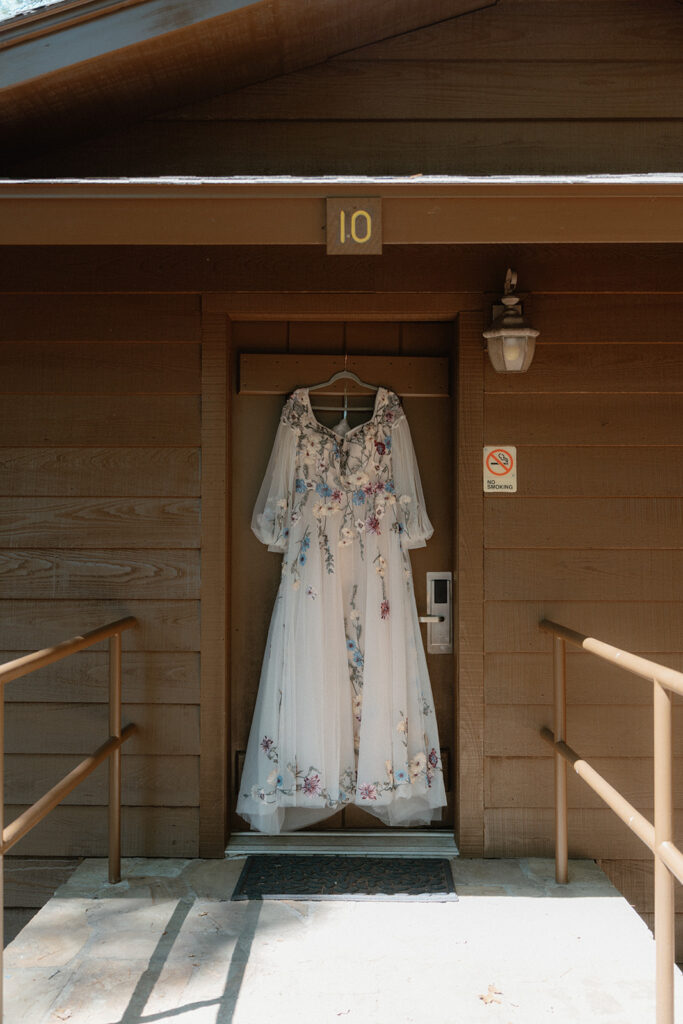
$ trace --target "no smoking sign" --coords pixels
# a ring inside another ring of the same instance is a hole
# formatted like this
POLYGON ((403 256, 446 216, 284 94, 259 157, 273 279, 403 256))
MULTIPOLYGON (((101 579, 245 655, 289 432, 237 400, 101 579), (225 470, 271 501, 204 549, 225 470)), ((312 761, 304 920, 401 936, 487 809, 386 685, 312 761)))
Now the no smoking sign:
POLYGON ((517 489, 517 454, 515 446, 485 446, 483 450, 483 488, 485 493, 515 493, 517 489))

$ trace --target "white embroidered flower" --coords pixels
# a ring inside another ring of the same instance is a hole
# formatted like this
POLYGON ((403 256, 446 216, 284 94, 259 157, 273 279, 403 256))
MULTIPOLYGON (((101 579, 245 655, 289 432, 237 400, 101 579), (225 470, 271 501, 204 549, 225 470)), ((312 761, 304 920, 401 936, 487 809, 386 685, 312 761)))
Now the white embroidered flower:
POLYGON ((292 587, 294 590, 298 590, 301 584, 301 580, 296 578, 293 582, 292 587))
POLYGON ((412 500, 411 496, 405 494, 400 496, 399 503, 404 506, 410 504, 412 500))
POLYGON ((286 508, 287 506, 287 500, 283 498, 277 501, 277 507, 280 508, 286 508))
POLYGON ((393 766, 391 760, 386 760, 385 765, 386 773, 388 777, 390 782, 393 782, 393 766))
POLYGON ((301 515, 299 511, 296 511, 292 513, 290 521, 291 525, 295 525, 299 520, 301 515))
POLYGON ((375 561, 375 569, 379 576, 383 578, 385 576, 386 568, 386 561, 383 556, 380 555, 375 561))
POLYGON ((358 519, 355 524, 356 528, 356 530, 360 533, 364 531, 365 529, 365 521, 360 519, 358 519))
POLYGON ((362 471, 357 471, 349 476, 348 480, 352 487, 356 489, 362 488, 366 484, 369 482, 369 478, 368 474, 362 471))
POLYGON ((421 776, 426 770, 426 765, 427 761, 426 756, 423 752, 419 752, 409 761, 409 771, 412 782, 421 776))
POLYGON ((360 621, 360 614, 357 609, 353 609, 350 614, 350 617, 351 621, 356 622, 360 621))
POLYGON ((315 485, 312 480, 311 482, 310 480, 306 482, 306 488, 309 492, 315 489, 315 485))
POLYGON ((406 717, 402 716, 397 725, 397 732, 403 734, 407 734, 408 730, 408 721, 406 717))
POLYGON ((388 492, 390 493, 386 493, 385 498, 386 502, 391 505, 395 504, 397 499, 396 498, 395 494, 388 492))
POLYGON ((326 507, 323 502, 317 501, 313 506, 312 510, 315 517, 319 519, 326 515, 327 511, 326 507))
POLYGON ((275 785, 278 779, 279 773, 277 768, 274 768, 269 775, 267 779, 267 783, 271 786, 275 785))
POLYGON ((306 595, 315 600, 319 596, 317 590, 312 585, 308 585, 306 589, 306 595))
POLYGON ((375 507, 375 514, 380 520, 384 516, 385 512, 385 505, 382 503, 378 503, 375 507))

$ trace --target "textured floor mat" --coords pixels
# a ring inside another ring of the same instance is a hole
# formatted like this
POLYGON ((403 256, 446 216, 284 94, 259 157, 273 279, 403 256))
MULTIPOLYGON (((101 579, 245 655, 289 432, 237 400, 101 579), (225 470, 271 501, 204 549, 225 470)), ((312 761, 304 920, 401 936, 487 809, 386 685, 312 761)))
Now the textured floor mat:
POLYGON ((232 895, 232 900, 328 900, 425 901, 444 902, 457 900, 449 861, 444 858, 428 858, 322 855, 310 856, 288 855, 253 855, 248 858, 232 895))

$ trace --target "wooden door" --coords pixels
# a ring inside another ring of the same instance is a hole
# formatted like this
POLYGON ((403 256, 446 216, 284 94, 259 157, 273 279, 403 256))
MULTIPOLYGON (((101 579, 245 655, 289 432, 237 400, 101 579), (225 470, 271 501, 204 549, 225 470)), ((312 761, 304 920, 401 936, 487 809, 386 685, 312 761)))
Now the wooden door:
MULTIPOLYGON (((280 577, 280 556, 269 552, 250 532, 251 513, 267 464, 285 394, 248 395, 234 393, 232 407, 232 526, 231 707, 232 829, 245 830, 245 822, 233 813, 257 690, 269 622, 280 577)), ((400 367, 399 356, 431 355, 450 356, 454 335, 452 323, 408 324, 270 324, 238 323, 233 325, 234 361, 244 352, 305 352, 318 355, 343 351, 392 356, 387 366, 400 367)), ((427 571, 454 570, 454 414, 452 398, 403 397, 421 473, 426 503, 435 533, 425 548, 411 552, 418 612, 425 614, 427 571)), ((448 804, 440 821, 431 827, 452 828, 454 819, 455 689, 454 655, 427 655, 438 720, 448 804)), ((317 829, 382 829, 380 821, 356 807, 350 807, 322 822, 317 829)), ((337 422, 339 415, 319 413, 320 421, 337 422)), ((400 390, 389 371, 383 385, 400 390)), ((360 413, 356 420, 367 418, 368 413, 360 413)), ((426 649, 426 626, 422 627, 426 649)))

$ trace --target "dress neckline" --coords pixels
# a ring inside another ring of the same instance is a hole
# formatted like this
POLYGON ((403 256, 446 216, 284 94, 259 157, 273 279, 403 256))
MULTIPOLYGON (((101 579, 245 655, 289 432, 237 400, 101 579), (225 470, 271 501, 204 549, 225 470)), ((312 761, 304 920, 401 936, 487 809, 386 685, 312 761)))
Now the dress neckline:
POLYGON ((371 416, 366 420, 350 429, 343 435, 339 435, 331 428, 319 421, 315 414, 311 403, 309 389, 307 388, 302 389, 305 393, 308 413, 313 426, 322 431, 328 434, 338 441, 343 442, 375 420, 378 414, 380 406, 380 396, 384 394, 386 390, 383 386, 379 386, 375 395, 373 410, 371 416))

